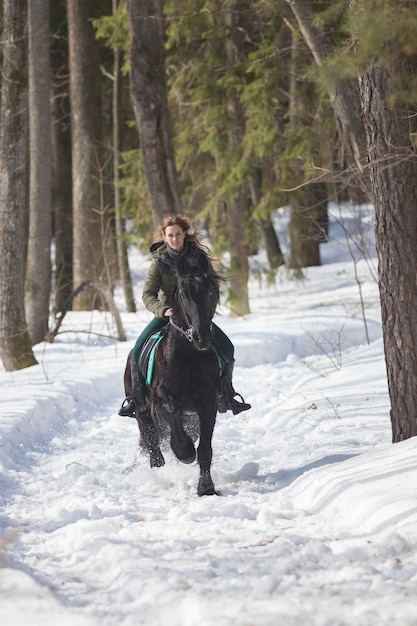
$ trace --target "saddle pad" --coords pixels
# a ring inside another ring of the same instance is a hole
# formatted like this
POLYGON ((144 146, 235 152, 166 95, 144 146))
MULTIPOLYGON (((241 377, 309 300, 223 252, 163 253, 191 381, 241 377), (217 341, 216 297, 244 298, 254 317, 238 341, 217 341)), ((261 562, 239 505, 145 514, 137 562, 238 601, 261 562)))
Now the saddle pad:
POLYGON ((148 337, 140 353, 139 358, 139 364, 138 362, 139 369, 143 376, 147 385, 151 384, 153 372, 155 355, 156 349, 160 341, 164 336, 162 332, 158 331, 148 337))

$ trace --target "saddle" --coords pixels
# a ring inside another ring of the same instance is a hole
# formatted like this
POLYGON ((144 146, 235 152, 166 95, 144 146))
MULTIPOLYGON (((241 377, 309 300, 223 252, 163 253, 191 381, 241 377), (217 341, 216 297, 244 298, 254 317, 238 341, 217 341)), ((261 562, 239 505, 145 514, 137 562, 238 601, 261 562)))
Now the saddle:
MULTIPOLYGON (((138 365, 139 370, 145 381, 146 385, 151 385, 153 375, 156 350, 161 340, 164 336, 167 328, 166 326, 149 336, 145 342, 142 348, 139 356, 138 365)), ((210 347, 214 352, 217 358, 219 367, 219 372, 221 377, 223 370, 223 362, 218 352, 214 346, 210 347)))

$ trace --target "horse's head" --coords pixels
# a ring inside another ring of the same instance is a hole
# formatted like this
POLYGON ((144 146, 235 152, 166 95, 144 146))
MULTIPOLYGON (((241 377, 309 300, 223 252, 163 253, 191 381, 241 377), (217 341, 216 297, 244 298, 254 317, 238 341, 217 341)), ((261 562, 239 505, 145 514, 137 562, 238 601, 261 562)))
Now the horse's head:
POLYGON ((185 259, 180 258, 177 268, 177 286, 174 310, 174 325, 178 324, 185 335, 194 345, 199 350, 206 350, 210 347, 213 334, 212 321, 219 298, 219 279, 205 255, 201 255, 198 265, 189 265, 185 259))

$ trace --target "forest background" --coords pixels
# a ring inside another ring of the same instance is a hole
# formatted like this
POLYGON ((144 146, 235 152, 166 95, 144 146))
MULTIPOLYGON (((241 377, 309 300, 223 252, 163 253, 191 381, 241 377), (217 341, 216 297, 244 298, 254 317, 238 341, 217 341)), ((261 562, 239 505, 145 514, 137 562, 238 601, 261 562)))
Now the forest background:
MULTIPOLYGON (((52 341, 67 311, 108 307, 119 320, 112 294, 116 282, 122 283, 128 312, 135 309, 127 252, 128 244, 149 245, 155 225, 164 213, 185 212, 197 223, 227 268, 230 309, 237 317, 249 313, 248 286, 249 258, 263 245, 268 255, 270 280, 282 264, 297 277, 305 266, 320 265, 319 244, 327 239, 327 203, 349 200, 354 204, 371 201, 375 208, 383 334, 390 397, 393 442, 417 435, 417 162, 416 158, 417 82, 417 2, 370 0, 348 2, 187 0, 5 0, 1 4, 0 209, 0 355, 5 370, 21 369, 37 363, 31 347, 43 341, 52 341), (290 211, 291 254, 284 260, 271 217, 283 205, 290 211)), ((125 339, 119 323, 119 339, 125 339)))

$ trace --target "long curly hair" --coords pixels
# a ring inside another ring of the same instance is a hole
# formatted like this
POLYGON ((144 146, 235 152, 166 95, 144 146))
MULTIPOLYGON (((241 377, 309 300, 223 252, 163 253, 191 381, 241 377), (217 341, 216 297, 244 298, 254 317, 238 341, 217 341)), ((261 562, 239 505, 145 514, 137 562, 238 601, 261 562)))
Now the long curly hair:
POLYGON ((193 243, 204 252, 212 263, 218 263, 217 259, 206 245, 202 244, 199 238, 200 236, 198 231, 187 216, 178 214, 166 214, 158 225, 153 238, 154 243, 163 241, 166 229, 170 226, 179 226, 185 233, 185 241, 193 243))

